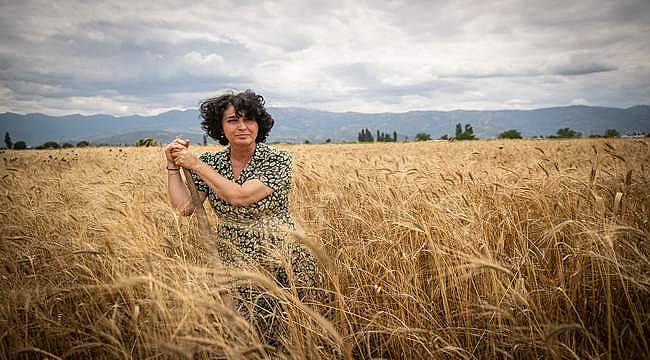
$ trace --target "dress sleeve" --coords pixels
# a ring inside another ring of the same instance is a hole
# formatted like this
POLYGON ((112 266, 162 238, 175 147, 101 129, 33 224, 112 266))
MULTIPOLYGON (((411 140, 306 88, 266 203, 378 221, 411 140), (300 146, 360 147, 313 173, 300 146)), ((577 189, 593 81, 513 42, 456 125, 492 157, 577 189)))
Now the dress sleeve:
POLYGON ((288 191, 290 186, 293 169, 292 168, 292 160, 290 154, 285 151, 280 151, 278 154, 271 157, 258 167, 255 174, 260 181, 277 192, 280 191, 288 191))
MULTIPOLYGON (((208 186, 200 176, 193 171, 191 171, 192 177, 192 179, 197 189, 197 191, 208 193, 209 188, 208 186)), ((213 166, 209 160, 209 155, 208 153, 204 153, 199 156, 199 160, 211 166, 213 166)))

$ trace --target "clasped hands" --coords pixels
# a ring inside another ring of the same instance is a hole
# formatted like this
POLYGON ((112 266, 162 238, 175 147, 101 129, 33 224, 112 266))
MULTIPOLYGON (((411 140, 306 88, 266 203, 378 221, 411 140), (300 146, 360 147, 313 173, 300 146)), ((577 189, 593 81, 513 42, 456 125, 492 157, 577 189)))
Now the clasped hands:
POLYGON ((168 165, 168 167, 172 164, 175 166, 179 166, 188 169, 195 170, 202 162, 193 154, 188 150, 190 144, 189 140, 185 140, 177 138, 170 143, 165 147, 165 153, 168 165))

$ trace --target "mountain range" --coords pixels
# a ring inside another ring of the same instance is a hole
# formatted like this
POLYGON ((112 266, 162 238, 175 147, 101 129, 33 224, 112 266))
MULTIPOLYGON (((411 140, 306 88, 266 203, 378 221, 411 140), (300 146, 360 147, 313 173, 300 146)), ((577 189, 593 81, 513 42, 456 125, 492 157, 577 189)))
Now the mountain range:
MULTIPOLYGON (((603 133, 610 128, 618 130, 621 134, 650 133, 650 106, 642 105, 625 108, 599 107, 578 105, 574 106, 545 108, 530 110, 507 110, 485 111, 460 110, 448 111, 413 111, 401 113, 378 113, 332 112, 299 108, 273 107, 268 109, 276 122, 269 137, 269 142, 322 142, 328 139, 335 141, 354 141, 362 128, 369 128, 374 135, 377 130, 391 134, 397 132, 399 140, 413 139, 416 133, 425 132, 436 138, 446 134, 453 137, 457 123, 470 124, 478 138, 495 138, 501 130, 516 129, 527 137, 553 135, 561 128, 571 128, 586 135, 603 133)), ((143 138, 152 138, 162 142, 167 142, 178 136, 189 139, 193 142, 202 142, 203 137, 198 110, 179 111, 175 110, 152 116, 73 115, 53 116, 37 113, 28 114, 0 113, 0 133, 9 132, 13 141, 23 140, 32 147, 48 141, 65 142, 89 141, 94 144, 132 144, 143 138)))

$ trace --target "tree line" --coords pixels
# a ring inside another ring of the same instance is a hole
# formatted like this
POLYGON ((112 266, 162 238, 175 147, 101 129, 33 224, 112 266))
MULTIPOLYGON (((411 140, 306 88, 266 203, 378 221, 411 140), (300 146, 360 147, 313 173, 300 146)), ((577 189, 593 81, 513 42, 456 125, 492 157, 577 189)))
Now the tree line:
MULTIPOLYGON (((579 138, 584 137, 582 133, 567 127, 556 130, 558 131, 555 134, 547 136, 546 138, 555 139, 564 139, 579 138)), ((610 129, 605 129, 605 131, 602 135, 598 134, 593 134, 589 135, 589 138, 617 138, 621 136, 619 132, 615 129, 610 129)), ((511 129, 506 131, 499 133, 498 138, 503 139, 509 139, 522 138, 522 135, 516 129, 511 129)), ((542 136, 538 136, 538 138, 545 138, 542 136)))
MULTIPOLYGON (((106 144, 92 144, 86 140, 82 140, 75 143, 67 142, 59 143, 55 141, 48 141, 33 148, 36 149, 54 149, 73 148, 75 147, 80 148, 92 146, 103 146, 106 144)), ((25 141, 21 140, 14 142, 13 141, 8 131, 6 131, 4 139, 5 149, 9 149, 22 150, 30 148, 25 141)), ((142 138, 132 145, 137 146, 141 146, 145 147, 154 146, 160 146, 159 142, 151 138, 142 138)), ((204 135, 204 146, 207 141, 204 135)))
MULTIPOLYGON (((364 127, 358 134, 358 142, 372 142, 376 141, 381 142, 397 142, 397 132, 393 131, 392 135, 376 130, 376 139, 370 130, 364 127)), ((474 140, 478 139, 474 133, 471 124, 462 125, 460 122, 456 126, 456 130, 454 139, 459 140, 474 140)), ((430 134, 423 132, 418 132, 415 136, 415 141, 426 141, 432 139, 430 134)), ((445 140, 450 140, 449 135, 444 135, 439 138, 445 140)), ((408 137, 404 138, 408 140, 408 137)))
MULTIPOLYGON (((57 149, 61 148, 84 147, 91 145, 88 141, 82 140, 75 144, 67 142, 60 144, 54 141, 48 141, 42 144, 35 147, 35 149, 57 149)), ((10 132, 6 132, 4 138, 5 148, 10 149, 21 150, 29 148, 28 144, 24 141, 20 140, 13 142, 9 133, 10 132)))
POLYGON ((358 142, 372 142, 376 141, 381 142, 397 142, 397 132, 393 131, 392 135, 387 133, 381 132, 378 130, 376 130, 376 137, 374 137, 370 130, 364 127, 358 134, 358 142))
MULTIPOLYGON (((376 130, 375 136, 369 129, 365 128, 359 131, 357 139, 360 143, 369 142, 397 142, 398 134, 395 130, 391 134, 376 130)), ((442 135, 439 139, 444 140, 478 140, 478 137, 474 133, 471 124, 456 123, 455 137, 450 137, 446 134, 442 135)), ((79 148, 93 146, 89 141, 82 140, 74 144, 69 142, 65 142, 61 144, 55 141, 48 141, 35 147, 35 149, 54 149, 78 147, 79 148)), ((566 127, 557 130, 555 134, 546 136, 537 136, 534 138, 562 139, 581 138, 583 134, 573 129, 566 127)), ((7 131, 4 138, 5 148, 20 150, 29 148, 28 144, 22 140, 13 142, 8 131, 7 131)), ((509 129, 499 133, 497 138, 502 139, 519 139, 523 138, 522 134, 516 129, 509 129)), ((615 129, 611 128, 605 130, 603 134, 592 134, 587 137, 591 138, 617 138, 622 135, 615 129)), ((142 138, 132 145, 145 147, 154 146, 160 146, 159 142, 151 138, 142 138)), ((425 132, 418 132, 415 136, 415 141, 426 141, 432 139, 431 135, 425 132)), ((203 141, 203 145, 207 145, 207 139, 204 134, 203 141)), ((636 135, 650 137, 650 133, 646 134, 641 133, 636 135)), ((331 143, 331 139, 327 139, 325 143, 331 143)), ((404 140, 408 140, 408 136, 404 136, 404 140)), ((311 143, 306 140, 305 144, 311 143)))
MULTIPOLYGON (((477 140, 478 138, 474 133, 471 124, 465 124, 457 123, 454 137, 450 137, 446 134, 441 136, 439 139, 444 140, 477 140)), ((564 128, 558 129, 556 133, 552 135, 546 136, 546 138, 553 139, 562 139, 579 138, 584 137, 582 133, 568 127, 564 128)), ((523 137, 521 133, 516 129, 511 129, 500 132, 496 138, 503 139, 522 139, 523 137)), ((615 129, 610 128, 605 130, 604 134, 594 134, 587 136, 590 138, 617 138, 621 136, 619 132, 615 129)), ((424 141, 432 139, 430 134, 422 132, 416 134, 415 141, 424 141)), ((639 134, 645 136, 650 138, 650 134, 639 134)), ((544 138, 544 136, 537 136, 537 138, 544 138)))

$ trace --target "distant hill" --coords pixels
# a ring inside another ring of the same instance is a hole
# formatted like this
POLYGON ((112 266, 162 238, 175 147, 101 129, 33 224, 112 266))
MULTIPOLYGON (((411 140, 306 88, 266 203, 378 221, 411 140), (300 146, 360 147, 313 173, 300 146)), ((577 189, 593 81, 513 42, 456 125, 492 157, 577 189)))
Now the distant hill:
MULTIPOLYGON (((475 133, 481 138, 495 138, 499 132, 509 129, 517 129, 525 136, 551 135, 561 128, 568 127, 586 134, 601 134, 608 128, 617 129, 622 135, 637 132, 650 133, 650 106, 642 105, 624 109, 604 107, 580 106, 557 107, 527 110, 472 111, 466 110, 444 111, 414 111, 403 113, 382 113, 372 114, 351 112, 339 113, 298 108, 269 108, 276 122, 268 141, 297 142, 310 141, 321 142, 327 139, 338 140, 356 140, 359 130, 368 127, 374 134, 376 130, 389 133, 397 131, 399 139, 413 138, 417 132, 427 132, 435 139, 445 134, 453 135, 456 123, 471 124, 475 133)), ((197 110, 164 112, 156 116, 133 116, 117 117, 109 115, 82 115, 52 116, 41 114, 22 115, 13 113, 0 113, 0 133, 9 132, 13 141, 23 140, 33 147, 51 140, 60 142, 86 140, 96 144, 132 144, 141 138, 150 137, 165 143, 177 136, 189 138, 194 142, 202 142, 203 134, 197 110)))

